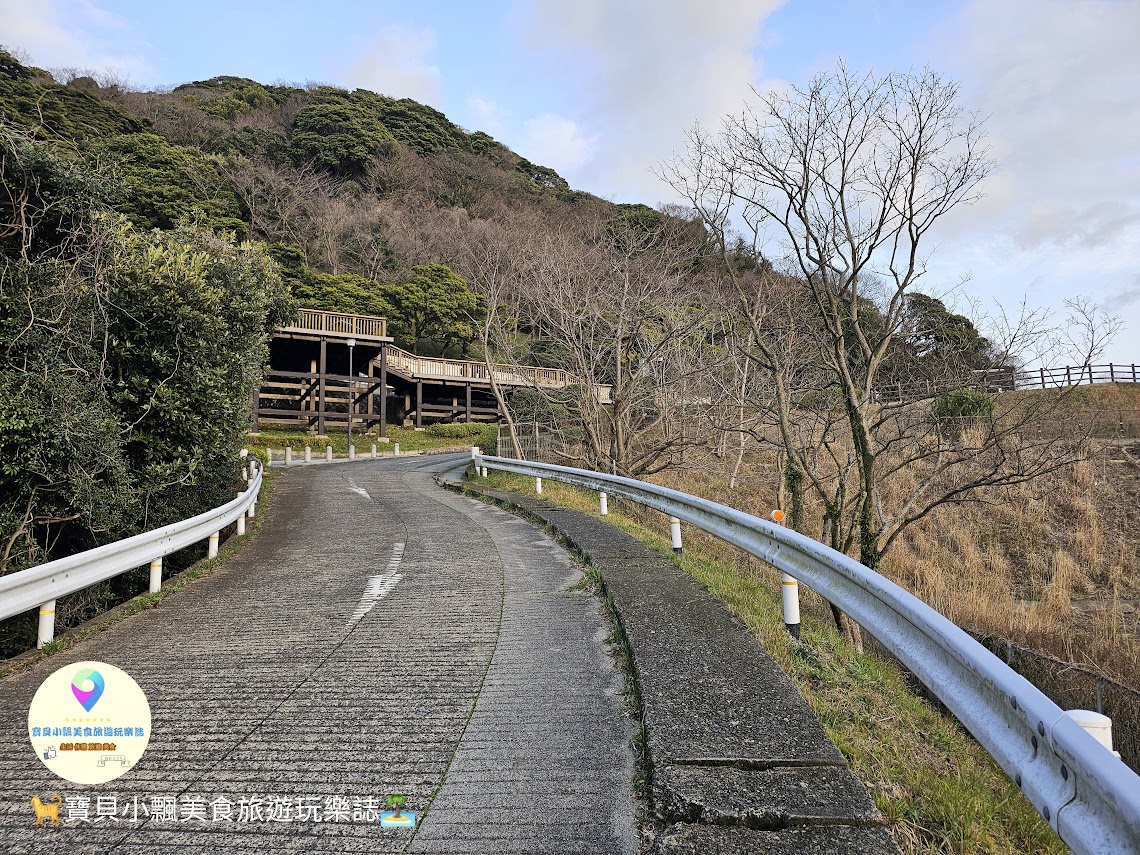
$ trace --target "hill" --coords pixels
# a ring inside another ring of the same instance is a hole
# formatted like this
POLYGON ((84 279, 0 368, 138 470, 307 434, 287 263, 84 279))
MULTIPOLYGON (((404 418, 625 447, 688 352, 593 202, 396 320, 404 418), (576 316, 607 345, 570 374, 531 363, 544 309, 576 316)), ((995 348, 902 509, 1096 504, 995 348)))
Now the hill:
POLYGON ((417 276, 437 275, 423 265, 454 265, 454 234, 447 234, 458 214, 476 221, 501 210, 528 211, 546 221, 574 219, 584 210, 610 215, 625 209, 572 188, 554 169, 534 163, 481 131, 468 132, 436 110, 413 100, 326 85, 269 85, 229 75, 183 84, 170 91, 134 91, 84 75, 55 77, 0 50, 0 122, 37 140, 56 145, 95 163, 117 189, 109 204, 139 228, 169 230, 186 223, 264 242, 280 265, 290 289, 304 306, 388 317, 402 346, 434 353, 467 351, 475 335, 445 304, 471 299, 461 280, 447 279, 448 288, 407 301, 400 295, 423 292, 413 284, 417 276), (424 340, 408 338, 416 330, 424 340))

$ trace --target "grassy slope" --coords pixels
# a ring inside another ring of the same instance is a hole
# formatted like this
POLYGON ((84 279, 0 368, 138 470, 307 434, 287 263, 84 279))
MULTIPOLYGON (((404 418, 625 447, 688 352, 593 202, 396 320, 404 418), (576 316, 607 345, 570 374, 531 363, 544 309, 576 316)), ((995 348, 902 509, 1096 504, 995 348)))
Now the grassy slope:
MULTIPOLYGON (((881 810, 902 850, 908 853, 1059 853, 1068 851, 984 750, 953 720, 910 691, 898 666, 869 653, 859 654, 829 626, 805 616, 802 642, 794 642, 784 629, 778 596, 764 577, 775 577, 774 569, 753 561, 756 572, 711 556, 704 540, 686 534, 686 553, 676 561, 723 602, 751 628, 762 645, 790 675, 881 810)), ((658 530, 647 527, 619 510, 620 502, 611 500, 609 521, 667 557, 672 557, 664 521, 658 530)), ((544 485, 544 498, 596 515, 596 495, 547 481, 544 485)), ((521 491, 533 491, 533 480, 495 473, 479 483, 521 491)))

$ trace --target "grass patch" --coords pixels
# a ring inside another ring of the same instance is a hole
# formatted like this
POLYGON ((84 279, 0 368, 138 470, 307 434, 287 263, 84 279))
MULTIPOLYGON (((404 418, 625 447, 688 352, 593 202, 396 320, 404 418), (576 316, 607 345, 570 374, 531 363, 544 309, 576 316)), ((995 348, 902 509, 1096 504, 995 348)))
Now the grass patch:
MULTIPOLYGON (((607 521, 679 564, 747 624, 762 645, 792 679, 879 808, 901 849, 907 853, 991 853, 995 855, 1068 852, 1066 847, 989 756, 953 719, 910 691, 902 670, 894 663, 869 653, 858 654, 832 627, 805 616, 801 641, 792 640, 784 627, 779 597, 762 577, 778 572, 756 560, 754 573, 702 553, 699 539, 692 537, 683 556, 673 556, 663 516, 660 530, 651 529, 621 512, 622 502, 611 497, 607 521)), ((596 494, 544 479, 543 498, 598 517, 599 513, 596 494)), ((534 479, 492 471, 488 478, 476 480, 480 486, 534 494, 534 479)))
MULTIPOLYGON (((438 450, 478 445, 485 450, 495 451, 496 425, 479 425, 480 433, 463 437, 440 436, 430 433, 427 429, 418 431, 413 428, 389 425, 386 431, 389 443, 381 442, 376 428, 368 432, 354 430, 353 441, 359 455, 366 455, 374 442, 379 454, 391 454, 395 442, 400 445, 401 452, 438 450)), ((274 459, 281 460, 285 447, 292 447, 294 461, 302 460, 305 445, 309 445, 315 458, 324 456, 326 446, 332 445, 336 457, 345 457, 348 453, 347 431, 343 429, 328 429, 328 438, 320 438, 301 429, 277 429, 265 428, 248 438, 247 447, 261 451, 268 447, 274 452, 274 459)))

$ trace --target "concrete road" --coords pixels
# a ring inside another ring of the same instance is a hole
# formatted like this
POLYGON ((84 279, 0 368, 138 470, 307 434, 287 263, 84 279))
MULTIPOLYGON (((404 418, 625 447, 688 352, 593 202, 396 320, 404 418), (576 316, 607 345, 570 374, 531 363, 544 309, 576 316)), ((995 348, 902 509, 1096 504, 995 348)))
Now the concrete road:
POLYGON ((551 538, 500 510, 438 489, 430 475, 458 458, 420 458, 315 466, 284 473, 261 532, 232 562, 162 604, 0 683, 0 851, 15 853, 283 852, 630 853, 636 849, 629 722, 621 714, 620 683, 604 641, 608 629, 596 597, 570 588, 581 575, 551 538), (97 788, 59 780, 38 761, 27 739, 28 704, 43 678, 60 667, 82 660, 105 661, 131 673, 149 697, 153 717, 151 744, 139 764, 122 778, 97 788), (417 829, 382 828, 378 818, 386 797, 400 793, 420 821, 417 829), (36 827, 30 798, 62 795, 59 828, 36 827))

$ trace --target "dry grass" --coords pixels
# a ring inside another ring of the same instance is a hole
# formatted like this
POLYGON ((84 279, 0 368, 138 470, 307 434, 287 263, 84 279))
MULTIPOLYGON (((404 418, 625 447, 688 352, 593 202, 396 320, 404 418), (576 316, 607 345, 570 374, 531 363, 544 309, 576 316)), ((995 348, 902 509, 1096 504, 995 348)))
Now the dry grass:
MULTIPOLYGON (((1085 459, 1027 485, 979 492, 976 503, 943 507, 909 528, 887 554, 878 570, 971 632, 1003 637, 1014 643, 1093 670, 1136 689, 1140 687, 1140 576, 1135 569, 1140 537, 1140 440, 1131 452, 1125 442, 1093 441, 1087 445, 1085 459)), ((753 447, 746 455, 742 485, 732 492, 728 489, 731 460, 710 454, 692 454, 685 467, 655 480, 765 517, 776 506, 780 476, 776 455, 753 447)), ((1140 388, 1105 386, 1082 389, 1077 408, 1140 409, 1140 388)), ((818 522, 821 510, 808 499, 808 512, 818 522)), ((902 478, 892 485, 896 491, 911 486, 902 478)))

